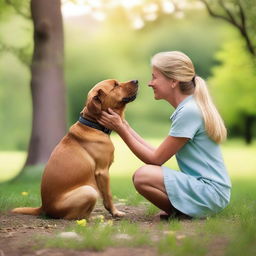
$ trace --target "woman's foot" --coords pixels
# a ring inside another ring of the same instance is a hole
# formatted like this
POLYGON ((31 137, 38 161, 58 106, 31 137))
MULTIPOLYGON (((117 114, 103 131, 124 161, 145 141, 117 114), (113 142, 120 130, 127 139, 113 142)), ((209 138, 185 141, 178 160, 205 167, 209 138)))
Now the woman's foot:
POLYGON ((163 211, 159 212, 156 216, 155 214, 154 218, 157 222, 158 221, 167 221, 173 219, 184 220, 188 220, 193 218, 189 216, 178 211, 176 211, 171 214, 169 214, 163 211))
POLYGON ((154 220, 157 221, 168 221, 172 216, 172 215, 165 213, 167 212, 162 211, 160 212, 154 216, 154 220))

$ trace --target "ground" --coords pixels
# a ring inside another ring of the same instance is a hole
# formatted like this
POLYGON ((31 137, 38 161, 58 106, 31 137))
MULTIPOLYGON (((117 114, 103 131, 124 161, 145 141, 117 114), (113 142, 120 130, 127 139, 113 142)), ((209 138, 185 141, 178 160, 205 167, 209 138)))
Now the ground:
MULTIPOLYGON (((30 256, 34 255, 59 256, 111 256, 145 256, 150 256, 159 255, 157 248, 150 246, 128 247, 109 247, 102 251, 96 251, 85 249, 71 249, 47 248, 43 242, 40 242, 40 237, 50 237, 54 238, 58 234, 64 231, 66 227, 70 225, 71 221, 63 220, 46 219, 41 217, 25 215, 13 214, 8 212, 0 215, 0 256, 30 256)), ((153 216, 145 215, 145 209, 142 205, 138 206, 130 206, 122 205, 117 208, 126 212, 126 219, 140 226, 143 230, 147 231, 150 230, 150 238, 157 241, 161 235, 156 227, 160 223, 160 219, 153 216)), ((227 244, 226 240, 220 237, 215 237, 209 246, 210 250, 202 255, 213 256, 218 256, 223 255, 223 250, 227 244)), ((182 232, 175 237, 178 239, 182 239, 183 237, 194 236, 195 232, 194 221, 190 220, 180 220, 182 227, 182 232)), ((97 206, 92 215, 93 216, 97 216, 103 213, 106 219, 111 219, 111 217, 102 206, 97 206)), ((200 222, 204 223, 204 220, 199 221, 197 220, 196 226, 200 225, 200 222)), ((114 220, 114 225, 118 225, 118 220, 114 220)), ((168 226, 168 222, 161 223, 168 226)), ((197 231, 197 235, 204 235, 197 231)), ((170 231, 161 231, 165 233, 170 231)))
MULTIPOLYGON (((58 249, 48 248, 44 248, 44 243, 40 244, 39 240, 34 238, 41 236, 53 236, 64 231, 67 226, 70 225, 70 221, 64 220, 45 219, 41 217, 25 215, 13 214, 8 212, 0 215, 0 221, 1 225, 0 232, 0 256, 27 256, 38 255, 61 256, 67 255, 74 256, 78 255, 81 256, 85 255, 92 256, 96 255, 99 256, 110 256, 120 255, 124 256, 137 255, 143 256, 144 255, 150 256, 157 255, 155 248, 149 247, 132 248, 130 247, 125 248, 121 247, 111 247, 101 252, 98 252, 86 250, 58 249)), ((125 211, 127 215, 125 218, 130 221, 142 226, 142 228, 146 230, 150 229, 153 231, 155 225, 159 224, 159 220, 151 216, 144 215, 145 207, 141 206, 136 207, 134 206, 126 206, 124 205, 117 207, 121 210, 125 211)), ((110 215, 101 207, 97 206, 92 215, 93 216, 103 214, 110 219, 110 215)), ((183 220, 183 224, 192 222, 187 220, 183 220)), ((153 232, 152 233, 152 239, 158 235, 153 232)), ((114 225, 118 220, 114 220, 114 225)))

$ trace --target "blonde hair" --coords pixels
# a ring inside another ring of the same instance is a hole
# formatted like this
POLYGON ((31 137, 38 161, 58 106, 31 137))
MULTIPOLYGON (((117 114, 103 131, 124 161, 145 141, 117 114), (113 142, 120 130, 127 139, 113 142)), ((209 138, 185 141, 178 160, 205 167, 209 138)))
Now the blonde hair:
POLYGON ((189 95, 194 94, 195 99, 202 113, 206 131, 208 135, 211 139, 217 143, 220 143, 226 139, 227 135, 227 131, 223 121, 210 96, 206 83, 202 78, 195 74, 194 66, 191 60, 188 56, 181 52, 177 51, 172 51, 168 52, 162 52, 158 53, 152 57, 151 62, 152 66, 156 68, 166 77, 174 80, 179 81, 179 86, 181 93, 189 95))

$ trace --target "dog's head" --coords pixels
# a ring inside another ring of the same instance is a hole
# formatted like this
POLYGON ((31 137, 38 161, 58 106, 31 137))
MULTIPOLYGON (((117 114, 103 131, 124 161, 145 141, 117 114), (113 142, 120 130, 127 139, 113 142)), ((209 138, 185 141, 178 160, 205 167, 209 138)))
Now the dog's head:
POLYGON ((132 101, 136 98, 138 87, 138 80, 133 80, 126 82, 121 83, 114 79, 109 79, 111 80, 106 80, 102 81, 97 84, 89 91, 85 107, 81 113, 85 117, 98 118, 101 114, 102 111, 107 111, 108 108, 110 108, 115 112, 121 116, 123 116, 124 109, 126 104, 132 101))

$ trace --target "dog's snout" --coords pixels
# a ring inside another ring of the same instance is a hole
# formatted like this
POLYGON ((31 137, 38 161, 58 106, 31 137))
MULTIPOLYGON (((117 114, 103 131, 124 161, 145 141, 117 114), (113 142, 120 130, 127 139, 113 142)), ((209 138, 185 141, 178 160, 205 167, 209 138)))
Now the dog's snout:
POLYGON ((131 82, 137 85, 138 84, 138 80, 132 80, 131 82))

